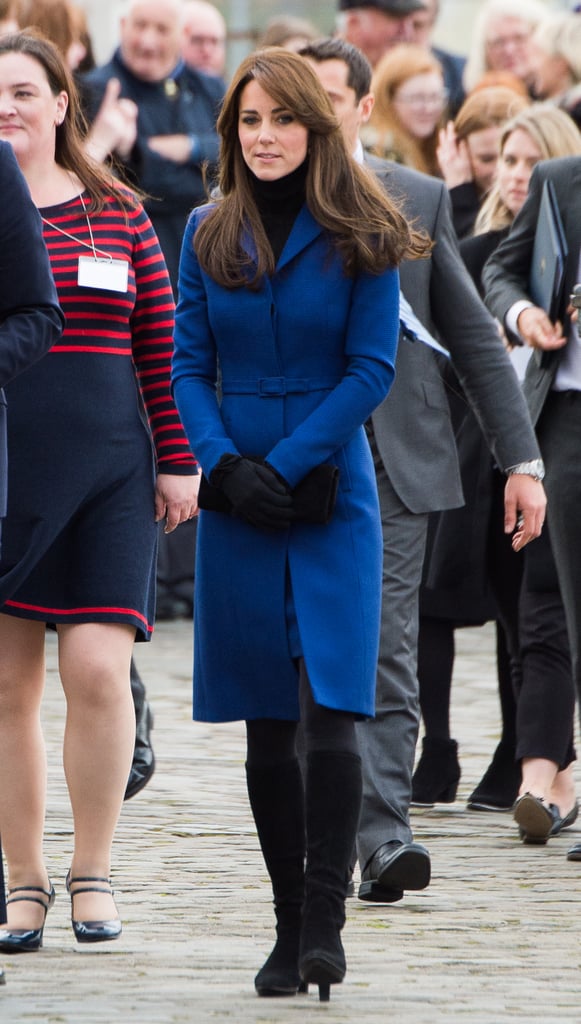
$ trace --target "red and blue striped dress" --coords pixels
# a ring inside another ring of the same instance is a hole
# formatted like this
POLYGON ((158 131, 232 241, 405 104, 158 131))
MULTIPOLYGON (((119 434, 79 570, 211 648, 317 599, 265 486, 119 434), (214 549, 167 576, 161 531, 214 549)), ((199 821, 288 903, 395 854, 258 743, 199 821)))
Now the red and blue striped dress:
POLYGON ((124 293, 77 285, 78 257, 90 255, 91 238, 81 196, 42 211, 44 235, 66 324, 62 337, 49 353, 6 388, 9 408, 9 451, 8 514, 4 523, 0 564, 0 600, 3 613, 52 623, 117 622, 134 626, 137 639, 149 639, 154 623, 157 528, 154 519, 154 472, 192 474, 195 464, 169 389, 174 307, 170 282, 155 233, 141 205, 125 207, 113 194, 100 214, 90 215, 90 198, 84 194, 96 250, 129 262, 128 291, 124 293))

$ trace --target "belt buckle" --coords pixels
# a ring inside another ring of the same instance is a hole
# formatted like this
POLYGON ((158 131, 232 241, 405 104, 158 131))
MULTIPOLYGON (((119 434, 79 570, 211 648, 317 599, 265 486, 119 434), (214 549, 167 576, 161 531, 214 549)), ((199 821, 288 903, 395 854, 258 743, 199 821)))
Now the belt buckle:
POLYGON ((285 378, 280 377, 259 378, 259 394, 264 397, 269 397, 285 395, 286 393, 286 389, 285 378))

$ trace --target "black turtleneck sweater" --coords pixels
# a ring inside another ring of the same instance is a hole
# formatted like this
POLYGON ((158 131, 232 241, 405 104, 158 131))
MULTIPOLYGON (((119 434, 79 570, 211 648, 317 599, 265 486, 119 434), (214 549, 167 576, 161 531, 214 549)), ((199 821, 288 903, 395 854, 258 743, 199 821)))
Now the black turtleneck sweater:
POLYGON ((254 196, 266 235, 271 245, 276 263, 280 257, 295 220, 306 199, 307 160, 288 175, 273 181, 263 181, 252 175, 251 183, 254 196))

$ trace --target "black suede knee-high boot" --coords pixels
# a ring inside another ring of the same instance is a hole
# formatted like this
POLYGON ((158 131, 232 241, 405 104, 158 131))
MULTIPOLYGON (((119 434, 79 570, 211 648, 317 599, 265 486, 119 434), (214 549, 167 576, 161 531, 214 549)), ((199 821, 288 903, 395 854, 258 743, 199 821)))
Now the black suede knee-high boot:
POLYGON ((306 810, 307 840, 307 856, 305 882, 305 896, 299 958, 299 972, 304 982, 318 984, 320 1001, 328 1001, 330 985, 342 981, 346 971, 346 963, 340 933, 345 921, 345 901, 350 873, 350 866, 359 820, 362 794, 361 761, 358 755, 345 752, 315 751, 307 755, 306 810))
POLYGON ((246 765, 248 793, 263 855, 272 884, 276 919, 277 941, 269 957, 255 978, 256 992, 262 996, 294 995, 300 987, 298 960, 304 888, 305 835, 303 780, 297 759, 277 765, 259 766, 246 765))

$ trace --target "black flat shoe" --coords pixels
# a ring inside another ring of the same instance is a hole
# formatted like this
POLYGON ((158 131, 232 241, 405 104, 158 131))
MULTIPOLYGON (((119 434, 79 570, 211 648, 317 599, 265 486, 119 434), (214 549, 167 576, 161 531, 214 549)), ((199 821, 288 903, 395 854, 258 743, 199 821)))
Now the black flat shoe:
POLYGON ((567 860, 576 862, 581 860, 581 843, 573 845, 569 850, 567 854, 567 860))
MULTIPOLYGON (((119 918, 99 921, 78 921, 72 916, 71 921, 74 934, 79 943, 94 943, 112 940, 118 938, 122 931, 122 925, 119 918)), ((72 878, 68 872, 66 882, 66 887, 71 897, 71 914, 73 915, 74 896, 84 893, 95 892, 113 895, 110 880, 106 878, 96 877, 80 877, 72 878), (84 886, 71 891, 71 885, 87 882, 102 883, 98 886, 84 886)))
POLYGON ((364 901, 392 903, 402 899, 405 890, 420 890, 428 887, 431 876, 431 864, 428 850, 420 844, 393 841, 384 844, 379 848, 363 871, 358 894, 359 898, 364 901))
POLYGON ((42 926, 36 929, 0 929, 0 951, 7 953, 15 953, 34 952, 42 948, 44 926, 48 910, 53 906, 56 895, 53 884, 48 891, 40 887, 32 886, 21 886, 9 890, 6 905, 17 902, 31 902, 40 905, 44 911, 44 918, 42 926), (19 896, 15 893, 39 893, 39 896, 19 896), (42 895, 47 899, 41 899, 42 895))
POLYGON ((515 821, 519 826, 519 835, 524 843, 530 845, 545 845, 550 835, 555 834, 553 830, 561 820, 558 807, 554 804, 548 804, 543 800, 530 793, 526 793, 515 801, 513 816, 515 821))
POLYGON ((552 836, 558 835, 562 830, 567 828, 574 824, 578 817, 579 811, 579 804, 577 800, 572 809, 563 817, 558 819, 554 824, 550 834, 552 836))

